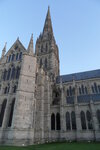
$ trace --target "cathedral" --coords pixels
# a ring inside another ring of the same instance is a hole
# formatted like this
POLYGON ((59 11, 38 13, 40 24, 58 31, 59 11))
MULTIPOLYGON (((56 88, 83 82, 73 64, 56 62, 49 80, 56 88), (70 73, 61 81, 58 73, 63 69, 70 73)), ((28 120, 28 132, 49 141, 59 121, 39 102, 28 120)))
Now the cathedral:
POLYGON ((100 141, 100 70, 95 70, 77 73, 65 75, 60 75, 60 71, 59 66, 60 63, 59 58, 59 51, 53 32, 52 23, 50 13, 50 9, 48 8, 43 30, 37 39, 35 48, 34 52, 33 40, 33 36, 32 34, 27 50, 18 38, 8 51, 6 53, 6 44, 2 51, 2 55, 0 61, 0 144, 9 145, 27 145, 39 143, 45 143, 59 141, 100 141))

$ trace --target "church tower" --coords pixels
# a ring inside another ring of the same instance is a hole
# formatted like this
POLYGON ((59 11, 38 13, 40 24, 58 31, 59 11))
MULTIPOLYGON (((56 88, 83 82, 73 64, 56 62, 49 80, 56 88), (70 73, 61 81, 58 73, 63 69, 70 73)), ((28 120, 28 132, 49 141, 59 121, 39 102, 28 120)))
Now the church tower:
POLYGON ((40 68, 42 67, 47 73, 50 77, 54 79, 55 77, 59 75, 59 54, 58 47, 55 40, 53 32, 52 23, 50 13, 50 9, 48 6, 48 10, 47 15, 46 17, 44 26, 43 31, 40 35, 36 42, 36 49, 35 53, 37 57, 37 63, 38 63, 40 68))

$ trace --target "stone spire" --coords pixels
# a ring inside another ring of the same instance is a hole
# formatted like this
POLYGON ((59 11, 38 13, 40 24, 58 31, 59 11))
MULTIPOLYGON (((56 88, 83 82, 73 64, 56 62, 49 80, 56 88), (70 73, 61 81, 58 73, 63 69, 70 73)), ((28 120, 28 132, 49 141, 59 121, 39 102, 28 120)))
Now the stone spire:
POLYGON ((3 58, 6 52, 6 47, 7 43, 5 43, 5 45, 2 51, 2 58, 3 58))
POLYGON ((45 21, 44 27, 43 30, 43 34, 48 33, 52 33, 53 35, 52 23, 50 13, 50 7, 48 7, 47 15, 45 21))
POLYGON ((32 33, 31 37, 28 47, 28 52, 30 55, 34 55, 34 51, 33 40, 33 35, 32 33))

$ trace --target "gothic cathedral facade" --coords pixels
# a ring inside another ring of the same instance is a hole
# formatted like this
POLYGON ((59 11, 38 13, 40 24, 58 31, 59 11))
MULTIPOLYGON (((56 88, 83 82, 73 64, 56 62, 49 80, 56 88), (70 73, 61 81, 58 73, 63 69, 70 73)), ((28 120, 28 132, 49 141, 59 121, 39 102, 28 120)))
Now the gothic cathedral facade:
POLYGON ((43 30, 36 42, 35 53, 33 46, 33 34, 31 37, 27 50, 23 45, 18 38, 9 50, 6 53, 6 44, 2 51, 2 55, 0 61, 0 144, 15 145, 27 145, 37 143, 42 143, 56 141, 74 141, 85 140, 100 141, 100 70, 96 70, 66 75, 60 75, 59 66, 59 50, 54 37, 51 19, 50 12, 49 7, 48 10, 43 30))

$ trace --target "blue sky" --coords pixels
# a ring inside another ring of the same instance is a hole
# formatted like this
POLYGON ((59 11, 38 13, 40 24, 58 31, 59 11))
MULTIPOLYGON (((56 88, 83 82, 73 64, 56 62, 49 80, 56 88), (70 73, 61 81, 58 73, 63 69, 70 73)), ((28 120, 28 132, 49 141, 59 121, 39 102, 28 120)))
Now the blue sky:
POLYGON ((60 73, 63 74, 67 74, 77 72, 87 71, 89 70, 100 69, 100 0, 0 0, 0 54, 2 50, 5 43, 6 41, 7 43, 7 50, 10 48, 17 38, 18 37, 26 48, 27 48, 31 35, 32 32, 34 36, 34 46, 35 48, 35 43, 38 36, 39 36, 40 32, 42 32, 47 11, 49 4, 50 8, 52 21, 55 38, 59 48, 60 60, 60 73))

